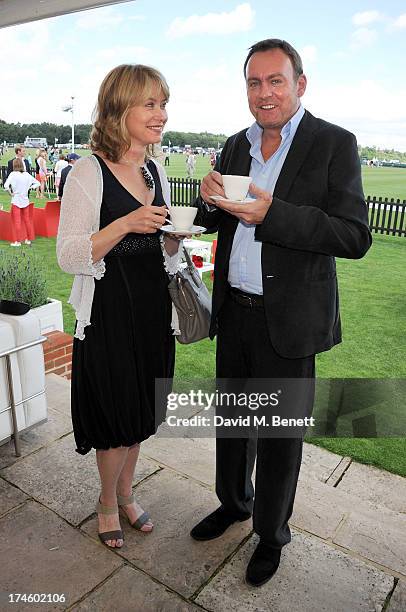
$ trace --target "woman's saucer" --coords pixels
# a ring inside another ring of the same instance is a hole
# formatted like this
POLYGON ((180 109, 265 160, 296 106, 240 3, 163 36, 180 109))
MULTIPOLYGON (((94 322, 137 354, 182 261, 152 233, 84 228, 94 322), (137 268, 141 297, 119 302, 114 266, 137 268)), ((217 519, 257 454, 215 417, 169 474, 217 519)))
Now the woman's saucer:
POLYGON ((203 233, 206 229, 206 227, 193 225, 189 230, 178 230, 173 227, 173 225, 168 224, 170 225, 164 225, 161 229, 162 231, 167 233, 170 234, 175 234, 181 236, 188 236, 192 234, 194 235, 203 233))

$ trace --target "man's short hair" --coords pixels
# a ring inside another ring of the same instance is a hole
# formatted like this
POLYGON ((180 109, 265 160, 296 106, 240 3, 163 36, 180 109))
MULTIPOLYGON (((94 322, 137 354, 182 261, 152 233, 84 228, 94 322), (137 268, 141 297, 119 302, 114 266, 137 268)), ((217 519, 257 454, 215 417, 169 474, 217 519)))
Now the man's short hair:
POLYGON ((294 72, 297 78, 303 74, 303 66, 301 58, 298 52, 287 42, 281 39, 265 39, 254 44, 250 48, 243 67, 244 72, 244 76, 246 79, 246 70, 248 62, 254 53, 267 51, 275 49, 280 49, 290 58, 294 72))

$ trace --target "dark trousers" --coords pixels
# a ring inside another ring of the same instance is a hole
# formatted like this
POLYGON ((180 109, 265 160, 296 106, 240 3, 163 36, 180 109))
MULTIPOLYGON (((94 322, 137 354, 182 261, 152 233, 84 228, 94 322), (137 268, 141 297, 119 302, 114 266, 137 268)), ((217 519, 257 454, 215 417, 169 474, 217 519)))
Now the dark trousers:
MULTIPOLYGON (((288 521, 292 513, 302 455, 303 440, 299 438, 216 438, 216 493, 223 507, 238 518, 246 518, 253 513, 253 526, 261 541, 275 548, 280 548, 290 542, 291 536, 288 521), (256 457, 255 497, 251 478, 256 457)), ((258 306, 248 307, 237 303, 228 295, 219 315, 217 341, 216 368, 217 378, 315 378, 315 355, 299 359, 287 359, 280 356, 273 349, 266 324, 264 308, 258 306)), ((308 407, 305 415, 310 416, 313 403, 313 392, 306 399, 308 407)))

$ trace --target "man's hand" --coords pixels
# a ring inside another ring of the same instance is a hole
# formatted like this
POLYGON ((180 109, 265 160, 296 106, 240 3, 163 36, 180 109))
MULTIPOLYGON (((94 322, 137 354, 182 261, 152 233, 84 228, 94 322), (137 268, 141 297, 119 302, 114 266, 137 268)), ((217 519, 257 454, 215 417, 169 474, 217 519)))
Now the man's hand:
POLYGON ((218 195, 225 198, 225 193, 223 188, 222 175, 216 171, 212 171, 203 178, 201 185, 200 194, 202 198, 206 202, 211 205, 215 202, 211 200, 210 196, 214 195, 218 195))
POLYGON ((225 202, 220 200, 216 202, 216 206, 235 216, 246 223, 252 225, 258 225, 262 223, 272 203, 272 195, 268 192, 262 190, 251 183, 249 193, 253 195, 257 198, 251 202, 242 204, 225 202))

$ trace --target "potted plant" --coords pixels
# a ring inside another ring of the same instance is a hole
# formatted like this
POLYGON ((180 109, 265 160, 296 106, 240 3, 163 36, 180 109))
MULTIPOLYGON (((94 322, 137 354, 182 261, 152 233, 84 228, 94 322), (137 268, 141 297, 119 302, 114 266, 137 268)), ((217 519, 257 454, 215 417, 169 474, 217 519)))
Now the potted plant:
POLYGON ((7 302, 3 307, 3 311, 9 314, 22 314, 28 310, 27 305, 36 314, 40 321, 42 334, 57 329, 63 331, 62 305, 60 301, 48 298, 47 282, 44 270, 37 257, 31 252, 25 250, 19 251, 7 251, 0 248, 0 299, 7 302), (21 303, 27 306, 21 308, 21 303))

